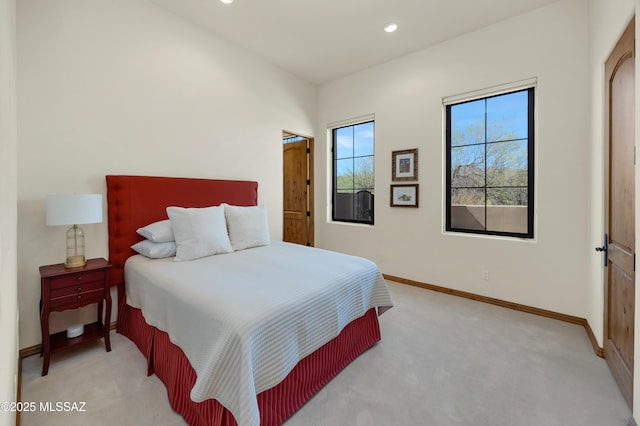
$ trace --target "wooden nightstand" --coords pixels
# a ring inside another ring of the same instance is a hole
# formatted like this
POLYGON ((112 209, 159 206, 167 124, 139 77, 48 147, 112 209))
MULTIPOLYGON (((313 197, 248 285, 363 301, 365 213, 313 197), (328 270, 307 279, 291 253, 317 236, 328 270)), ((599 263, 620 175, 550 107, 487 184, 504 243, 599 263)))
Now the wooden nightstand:
POLYGON ((47 375, 51 354, 65 350, 87 342, 91 342, 104 337, 105 345, 107 352, 111 351, 109 336, 110 317, 111 311, 110 278, 110 270, 111 266, 104 258, 88 259, 85 267, 71 268, 65 268, 63 264, 40 266, 41 286, 40 312, 41 316, 42 348, 41 353, 44 357, 42 375, 47 375), (66 330, 55 334, 49 335, 49 314, 53 311, 61 311, 83 307, 92 303, 98 303, 98 313, 96 322, 85 325, 83 334, 74 338, 66 338, 66 330), (104 322, 102 321, 103 303, 106 299, 106 305, 104 322))

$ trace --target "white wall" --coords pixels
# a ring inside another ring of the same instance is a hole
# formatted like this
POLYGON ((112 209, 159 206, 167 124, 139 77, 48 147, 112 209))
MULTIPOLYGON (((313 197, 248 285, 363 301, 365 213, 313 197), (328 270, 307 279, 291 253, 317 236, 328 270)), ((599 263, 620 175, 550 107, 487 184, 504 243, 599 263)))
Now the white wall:
POLYGON ((324 130, 318 131, 316 165, 318 215, 316 241, 319 246, 372 258, 384 273, 581 317, 587 317, 587 267, 594 259, 592 241, 588 238, 589 126, 588 18, 586 3, 580 0, 565 0, 445 42, 436 46, 321 86, 319 92, 318 111, 320 128, 330 122, 375 113, 376 175, 375 224, 371 227, 330 223, 324 220, 327 207, 329 158, 324 130), (536 188, 535 241, 479 237, 443 233, 443 169, 443 97, 526 79, 537 77, 536 188), (389 192, 392 150, 419 148, 420 208, 389 208, 389 192), (482 281, 482 269, 490 270, 490 281, 482 281))
MULTIPOLYGON (((40 295, 38 265, 63 262, 65 227, 45 227, 45 196, 52 193, 105 193, 104 176, 108 174, 132 174, 257 180, 259 184, 259 203, 267 205, 272 239, 282 237, 282 155, 281 133, 284 129, 312 135, 316 113, 316 88, 144 0, 22 0, 17 4, 18 136, 18 274, 20 294, 20 345, 24 348, 41 343, 38 309, 40 295)), ((88 257, 107 257, 107 223, 85 226, 88 257)), ((95 308, 87 308, 83 314, 73 311, 52 314, 52 331, 63 329, 76 320, 93 317, 95 308)))
MULTIPOLYGON (((17 152, 16 129, 16 95, 15 72, 16 57, 15 44, 15 0, 0 0, 0 94, 0 166, 0 237, 0 342, 0 402, 16 401, 18 346, 18 318, 16 235, 17 211, 17 152)), ((15 413, 0 411, 0 425, 15 425, 15 413)))

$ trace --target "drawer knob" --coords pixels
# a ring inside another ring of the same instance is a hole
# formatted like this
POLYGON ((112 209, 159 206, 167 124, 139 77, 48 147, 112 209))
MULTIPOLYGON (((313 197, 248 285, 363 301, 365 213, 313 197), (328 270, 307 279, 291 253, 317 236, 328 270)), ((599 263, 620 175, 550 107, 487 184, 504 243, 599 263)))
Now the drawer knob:
POLYGON ((77 291, 81 291, 82 289, 83 288, 79 286, 78 288, 77 286, 77 291))
POLYGON ((81 281, 83 278, 83 276, 77 276, 77 281, 81 281))
POLYGON ((77 296, 77 300, 80 300, 82 297, 83 296, 79 295, 77 296))

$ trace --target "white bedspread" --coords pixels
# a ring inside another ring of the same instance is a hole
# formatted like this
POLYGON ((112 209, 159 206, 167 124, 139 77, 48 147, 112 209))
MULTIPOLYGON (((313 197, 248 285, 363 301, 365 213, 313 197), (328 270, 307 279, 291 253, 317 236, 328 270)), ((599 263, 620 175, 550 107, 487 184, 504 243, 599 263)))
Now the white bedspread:
POLYGON ((270 245, 183 262, 174 262, 171 258, 154 260, 138 255, 131 257, 124 266, 128 304, 141 309, 148 323, 168 333, 171 341, 183 350, 198 376, 190 398, 197 402, 214 398, 231 411, 239 425, 259 425, 260 419, 256 395, 282 381, 299 361, 339 334, 346 325, 373 307, 378 307, 378 315, 393 305, 387 286, 376 265, 365 259, 314 248, 274 241, 270 245))

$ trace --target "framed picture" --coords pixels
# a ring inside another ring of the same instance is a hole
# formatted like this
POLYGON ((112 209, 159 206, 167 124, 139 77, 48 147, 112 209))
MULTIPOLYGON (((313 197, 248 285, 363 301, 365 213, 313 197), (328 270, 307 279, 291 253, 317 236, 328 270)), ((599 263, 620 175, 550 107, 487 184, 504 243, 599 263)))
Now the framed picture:
POLYGON ((404 185, 391 185, 390 192, 390 207, 412 207, 417 208, 418 206, 419 184, 406 184, 404 185))
POLYGON ((392 151, 392 181, 403 181, 418 180, 418 149, 409 149, 411 150, 392 151))

